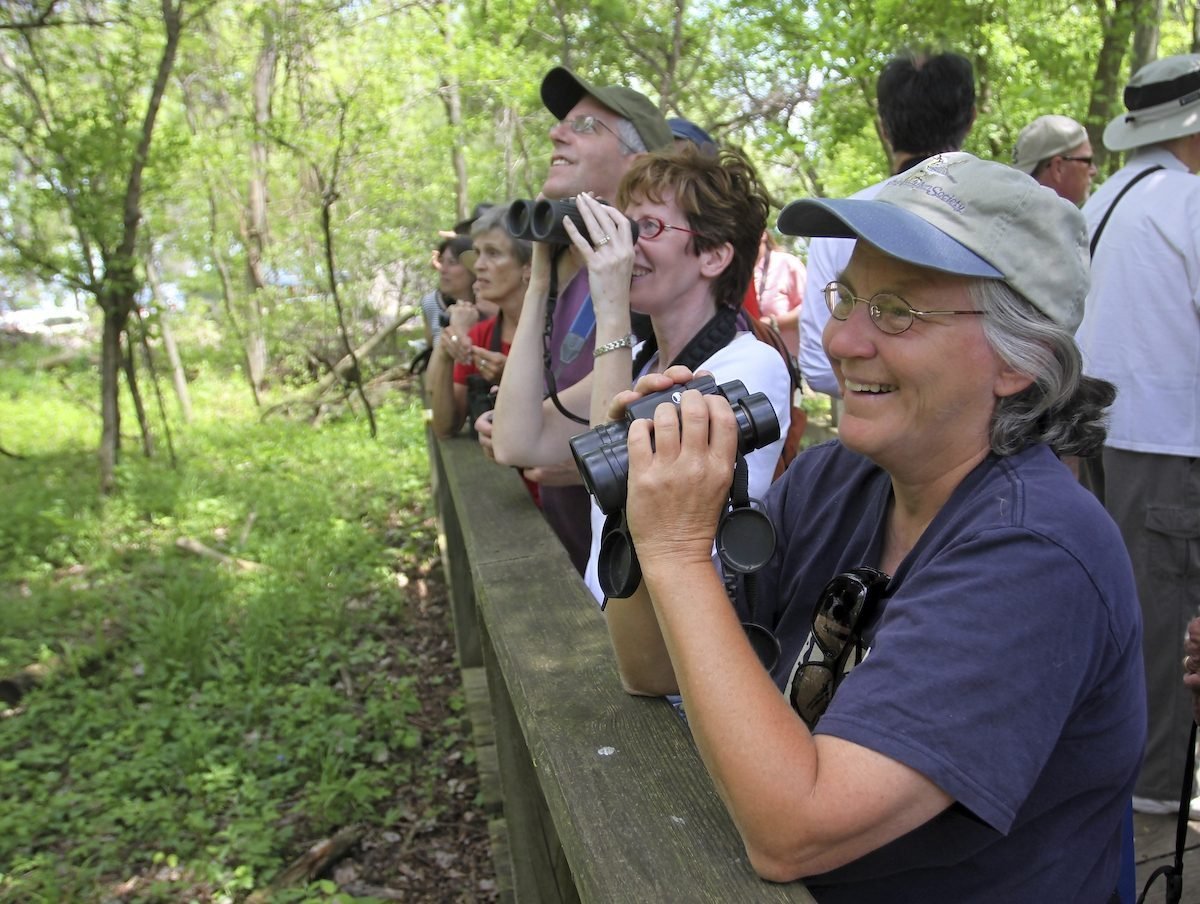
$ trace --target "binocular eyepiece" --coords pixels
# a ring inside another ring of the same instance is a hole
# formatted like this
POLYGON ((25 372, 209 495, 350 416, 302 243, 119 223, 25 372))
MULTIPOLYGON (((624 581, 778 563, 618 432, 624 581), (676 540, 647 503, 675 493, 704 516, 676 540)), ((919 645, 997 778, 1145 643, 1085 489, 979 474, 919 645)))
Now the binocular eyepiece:
MULTIPOLYGON (((510 204, 505 220, 505 227, 514 238, 556 245, 569 245, 571 241, 562 224, 564 216, 568 218, 585 237, 590 234, 574 200, 542 199, 538 201, 516 200, 510 204)), ((630 219, 632 240, 636 242, 638 235, 637 223, 630 219)))
POLYGON ((738 450, 743 455, 768 445, 780 437, 780 426, 772 404, 764 393, 749 394, 741 381, 734 380, 718 385, 712 376, 701 376, 685 384, 645 396, 628 406, 623 420, 601 425, 569 440, 575 462, 589 493, 594 496, 600 509, 607 515, 620 511, 625 507, 628 482, 628 458, 627 437, 630 424, 640 418, 653 418, 655 409, 664 402, 672 402, 678 407, 683 392, 693 388, 704 394, 718 394, 727 399, 732 407, 738 427, 738 450))

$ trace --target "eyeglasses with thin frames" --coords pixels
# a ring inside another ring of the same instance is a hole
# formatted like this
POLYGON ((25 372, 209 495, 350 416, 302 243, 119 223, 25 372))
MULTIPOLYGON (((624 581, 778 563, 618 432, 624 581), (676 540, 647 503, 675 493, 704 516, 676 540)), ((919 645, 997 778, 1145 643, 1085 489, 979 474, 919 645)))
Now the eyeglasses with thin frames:
POLYGON ((658 238, 667 230, 672 230, 687 233, 694 236, 699 236, 703 234, 688 228, 669 224, 657 217, 648 215, 635 220, 638 227, 638 239, 653 240, 658 238))
POLYGON ((925 317, 937 315, 984 315, 983 311, 971 310, 940 310, 924 311, 913 308, 904 298, 892 293, 878 293, 868 298, 857 297, 848 286, 837 281, 832 281, 825 286, 824 297, 832 318, 841 321, 848 320, 856 303, 866 304, 871 321, 882 331, 892 335, 901 334, 910 328, 915 317, 925 317))
POLYGON ((637 153, 636 149, 632 148, 614 129, 593 115, 585 115, 562 120, 574 133, 591 135, 596 134, 597 126, 612 134, 629 153, 637 153))

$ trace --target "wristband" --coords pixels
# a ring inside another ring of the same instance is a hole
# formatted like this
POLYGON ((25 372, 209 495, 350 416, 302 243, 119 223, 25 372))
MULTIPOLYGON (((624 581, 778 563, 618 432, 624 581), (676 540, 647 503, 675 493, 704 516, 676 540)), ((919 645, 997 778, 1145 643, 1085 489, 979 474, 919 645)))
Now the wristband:
POLYGON ((621 338, 614 340, 596 347, 593 351, 593 357, 597 358, 609 352, 624 348, 631 348, 637 343, 637 338, 633 332, 621 338))

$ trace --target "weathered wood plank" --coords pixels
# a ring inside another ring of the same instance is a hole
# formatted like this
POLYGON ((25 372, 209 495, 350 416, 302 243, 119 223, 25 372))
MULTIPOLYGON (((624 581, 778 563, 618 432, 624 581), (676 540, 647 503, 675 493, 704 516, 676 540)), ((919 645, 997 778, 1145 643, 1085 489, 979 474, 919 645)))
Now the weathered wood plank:
POLYGON ((451 495, 451 484, 444 471, 442 450, 454 447, 441 444, 429 437, 431 483, 439 516, 439 546, 442 555, 444 575, 447 585, 459 664, 462 669, 482 666, 482 654, 479 647, 475 601, 469 557, 463 553, 466 548, 459 517, 460 510, 451 495))
MULTIPOLYGON (((1148 878, 1159 867, 1172 865, 1174 861, 1176 822, 1173 816, 1150 816, 1134 814, 1134 828, 1136 871, 1136 888, 1140 894, 1148 878)), ((1200 904, 1200 822, 1190 821, 1188 826, 1183 863, 1183 890, 1180 904, 1200 904)), ((1159 878, 1146 900, 1158 902, 1163 899, 1164 879, 1159 878)))
POLYGON ((458 509, 461 539, 471 561, 471 580, 480 613, 482 645, 492 703, 517 900, 642 902, 647 900, 730 901, 813 901, 801 883, 783 886, 761 882, 750 868, 739 839, 701 763, 685 726, 664 701, 631 698, 620 687, 602 616, 513 472, 486 463, 471 443, 457 439, 440 445, 446 503, 458 509))
POLYGON ((511 861, 508 842, 507 822, 502 818, 496 818, 489 821, 488 825, 491 849, 496 869, 496 886, 500 904, 514 904, 515 900, 511 861))
POLYGON ((471 723, 473 741, 476 757, 476 768, 480 782, 480 798, 488 812, 499 812, 503 799, 495 741, 494 725, 485 669, 480 667, 462 670, 461 674, 467 713, 471 723))

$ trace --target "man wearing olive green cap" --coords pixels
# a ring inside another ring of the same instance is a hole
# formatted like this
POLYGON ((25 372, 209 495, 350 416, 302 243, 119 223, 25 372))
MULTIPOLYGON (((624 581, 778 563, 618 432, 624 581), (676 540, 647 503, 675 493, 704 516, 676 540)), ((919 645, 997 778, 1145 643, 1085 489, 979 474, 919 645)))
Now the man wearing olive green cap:
MULTIPOLYGON (((553 148, 542 193, 547 198, 566 199, 587 191, 612 202, 621 179, 639 154, 673 148, 673 136, 659 108, 641 93, 625 86, 595 86, 567 68, 557 66, 545 75, 540 90, 543 103, 557 121, 548 132, 553 148)), ((595 323, 586 268, 582 268, 572 248, 556 256, 557 298, 549 314, 544 290, 539 303, 526 300, 525 316, 550 317, 549 362, 545 390, 559 392, 591 373, 595 340, 595 323)), ((590 503, 568 448, 564 444, 562 465, 556 468, 530 468, 523 473, 540 484, 543 512, 581 574, 590 552, 590 503)), ((549 255, 545 246, 536 247, 530 287, 544 284, 549 255)), ((491 423, 475 425, 478 432, 491 437, 491 423)), ((502 417, 504 392, 503 382, 495 416, 502 417)), ((574 412, 582 418, 581 430, 587 426, 588 411, 574 412)))
MULTIPOLYGON (((1092 285, 1077 338, 1084 355, 1085 372, 1116 384, 1118 391, 1103 452, 1103 485, 1095 488, 1121 529, 1132 560, 1143 616, 1149 731, 1145 759, 1134 791, 1133 806, 1139 813, 1177 813, 1193 712, 1180 676, 1187 622, 1200 608, 1200 427, 1200 197, 1200 53, 1154 60, 1134 74, 1124 92, 1125 111, 1108 124, 1102 137, 1109 151, 1130 151, 1124 167, 1111 176, 1082 209, 1092 237, 1092 285)), ((1200 816, 1200 807, 1193 798, 1192 817, 1200 816)))
POLYGON ((554 148, 542 193, 551 198, 568 198, 588 190, 605 199, 615 198, 618 183, 638 153, 673 147, 673 136, 661 112, 645 95, 624 86, 595 87, 567 68, 555 67, 545 77, 541 86, 541 97, 546 107, 559 121, 548 133, 554 148))

